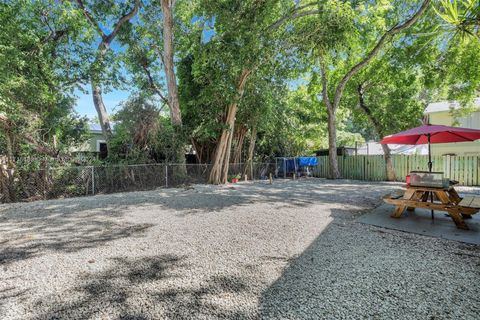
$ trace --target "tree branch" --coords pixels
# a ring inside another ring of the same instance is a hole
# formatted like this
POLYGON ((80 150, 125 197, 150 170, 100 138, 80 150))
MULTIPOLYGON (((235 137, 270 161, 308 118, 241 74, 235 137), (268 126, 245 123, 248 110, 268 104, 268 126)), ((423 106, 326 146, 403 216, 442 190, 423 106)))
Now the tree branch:
POLYGON ((375 57, 387 41, 397 34, 413 25, 423 14, 427 9, 431 1, 432 0, 424 0, 421 6, 415 14, 403 23, 392 28, 387 31, 383 35, 379 40, 375 46, 368 54, 364 59, 355 65, 347 72, 338 85, 335 91, 335 95, 333 105, 335 109, 338 105, 344 89, 348 81, 365 66, 375 57))
POLYGON ((111 42, 115 37, 122 26, 137 14, 138 11, 140 6, 140 0, 135 0, 135 3, 133 9, 129 12, 121 17, 115 24, 113 28, 113 30, 106 38, 105 40, 109 45, 111 42))
POLYGON ((143 64, 142 63, 142 67, 146 75, 150 86, 153 91, 166 103, 168 103, 168 99, 162 94, 160 89, 155 82, 149 70, 147 65, 143 64))
POLYGON ((106 35, 101 28, 99 24, 94 18, 91 13, 87 10, 83 2, 83 0, 76 0, 76 1, 82 10, 88 22, 96 29, 97 33, 101 36, 104 41, 106 37, 106 35))
POLYGON ((381 137, 383 136, 383 131, 382 127, 380 123, 374 116, 372 111, 365 101, 364 91, 365 89, 365 82, 362 83, 357 86, 357 91, 359 99, 359 106, 366 115, 369 120, 373 125, 373 126, 375 133, 381 137))
POLYGON ((302 11, 302 10, 312 6, 318 5, 318 2, 312 2, 301 6, 295 7, 294 6, 290 12, 272 24, 267 28, 268 31, 272 31, 278 28, 285 22, 288 20, 294 19, 305 16, 310 15, 317 14, 321 11, 319 10, 312 10, 302 11))

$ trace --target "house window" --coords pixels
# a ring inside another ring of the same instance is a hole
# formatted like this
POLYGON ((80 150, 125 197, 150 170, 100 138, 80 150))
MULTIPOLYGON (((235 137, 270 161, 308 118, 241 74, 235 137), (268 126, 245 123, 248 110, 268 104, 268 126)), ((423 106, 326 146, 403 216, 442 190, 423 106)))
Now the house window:
POLYGON ((108 153, 107 145, 105 141, 97 141, 97 150, 99 159, 104 159, 107 157, 108 153))

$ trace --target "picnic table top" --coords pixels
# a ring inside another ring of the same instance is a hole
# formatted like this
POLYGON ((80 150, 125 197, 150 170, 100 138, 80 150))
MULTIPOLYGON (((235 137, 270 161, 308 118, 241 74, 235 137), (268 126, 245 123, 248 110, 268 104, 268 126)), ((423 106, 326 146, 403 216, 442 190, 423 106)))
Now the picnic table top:
POLYGON ((445 187, 440 187, 422 186, 417 186, 407 185, 403 187, 407 189, 414 189, 422 191, 434 191, 443 190, 448 191, 454 189, 453 186, 445 187))
POLYGON ((460 201, 459 205, 461 206, 475 208, 480 208, 480 197, 470 196, 466 196, 460 201))

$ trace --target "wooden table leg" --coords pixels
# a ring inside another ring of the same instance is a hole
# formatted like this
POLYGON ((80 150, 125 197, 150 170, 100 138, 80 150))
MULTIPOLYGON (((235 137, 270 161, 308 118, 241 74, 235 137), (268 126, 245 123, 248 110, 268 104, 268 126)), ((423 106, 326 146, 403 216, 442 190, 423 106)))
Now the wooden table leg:
MULTIPOLYGON (((398 205, 395 209, 391 216, 392 217, 396 218, 400 218, 406 208, 406 206, 402 205, 398 205)), ((410 199, 415 195, 416 191, 413 189, 407 189, 404 194, 403 199, 409 200, 410 199)))
POLYGON ((470 230, 464 221, 464 220, 458 209, 448 209, 448 213, 456 225, 458 229, 470 230))
MULTIPOLYGON (((446 210, 458 228, 462 229, 467 230, 469 229, 467 225, 465 224, 464 219, 459 209, 455 208, 454 208, 446 210)), ((451 201, 451 196, 449 192, 447 191, 442 191, 444 190, 436 192, 436 194, 438 198, 442 203, 447 205, 449 204, 453 205, 457 205, 457 203, 451 201)))
MULTIPOLYGON (((416 200, 417 201, 421 199, 422 199, 423 194, 424 193, 420 191, 416 191, 410 199, 412 200, 416 200)), ((407 207, 406 210, 410 212, 412 212, 416 209, 413 207, 407 207)))
POLYGON ((447 205, 452 203, 448 194, 443 190, 440 190, 435 192, 437 199, 441 201, 442 203, 447 205))
POLYGON ((396 218, 400 218, 402 215, 405 209, 405 206, 401 205, 397 206, 396 207, 393 213, 392 213, 391 217, 396 218))
POLYGON ((447 193, 449 197, 453 203, 458 204, 462 199, 458 194, 454 188, 452 186, 447 192, 447 193))

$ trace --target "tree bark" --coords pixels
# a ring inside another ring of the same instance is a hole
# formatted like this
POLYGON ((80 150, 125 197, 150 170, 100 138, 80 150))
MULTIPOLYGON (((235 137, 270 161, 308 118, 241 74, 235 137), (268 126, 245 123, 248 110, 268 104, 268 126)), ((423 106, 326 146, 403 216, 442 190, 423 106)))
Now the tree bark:
POLYGON ((178 89, 174 67, 174 46, 173 39, 174 41, 173 24, 173 8, 175 4, 175 0, 161 0, 161 4, 163 15, 163 38, 164 46, 163 61, 166 78, 168 93, 168 103, 170 108, 171 122, 173 126, 182 126, 182 121, 179 102, 178 89))
POLYGON ((175 162, 180 163, 179 172, 181 174, 186 174, 184 144, 182 143, 183 139, 182 128, 182 121, 176 76, 174 68, 174 27, 173 12, 175 4, 175 0, 161 0, 161 5, 163 16, 163 61, 168 93, 168 104, 170 112, 170 117, 174 132, 174 143, 177 145, 176 148, 175 162))
POLYGON ((336 138, 336 109, 331 106, 327 108, 328 133, 329 151, 329 162, 330 168, 328 177, 331 179, 337 179, 341 177, 338 167, 337 149, 336 138))
POLYGON ((244 126, 242 126, 238 131, 238 137, 236 141, 236 147, 234 152, 233 163, 241 163, 242 157, 243 146, 245 137, 247 130, 248 129, 244 126))
POLYGON ((328 93, 328 81, 326 71, 326 67, 322 56, 321 55, 319 60, 320 64, 320 68, 322 88, 322 97, 327 109, 327 127, 328 131, 329 151, 329 173, 328 178, 333 179, 337 179, 341 177, 338 167, 337 151, 336 138, 336 115, 337 105, 331 103, 328 93))
POLYGON ((239 101, 242 97, 245 89, 245 85, 252 70, 244 69, 241 74, 237 86, 237 94, 235 100, 228 107, 227 112, 227 116, 225 121, 226 125, 226 129, 223 129, 213 156, 213 160, 212 167, 209 178, 209 183, 214 184, 227 183, 228 168, 231 148, 231 134, 234 128, 235 119, 239 101))
POLYGON ((109 119, 108 113, 104 104, 102 94, 102 90, 100 86, 96 84, 92 80, 91 86, 94 105, 98 115, 100 125, 105 139, 107 144, 107 149, 110 149, 109 142, 112 136, 112 132, 109 119))
MULTIPOLYGON (((231 147, 233 138, 234 127, 235 123, 235 116, 233 116, 233 121, 231 122, 230 129, 227 133, 228 138, 227 139, 227 143, 226 148, 224 153, 224 157, 222 171, 222 175, 221 177, 222 183, 227 183, 228 174, 230 166, 231 147)), ((238 104, 237 103, 234 113, 236 114, 238 108, 238 104)))
POLYGON ((7 157, 8 161, 13 161, 14 157, 13 146, 13 139, 12 134, 9 130, 5 130, 4 132, 6 144, 6 149, 7 157))
POLYGON ((391 154, 391 150, 387 144, 382 144, 382 148, 384 153, 384 157, 386 165, 386 169, 387 179, 389 181, 395 181, 396 179, 395 171, 393 165, 391 154))
POLYGON ((244 174, 245 175, 249 170, 250 175, 249 179, 252 180, 254 179, 253 168, 253 158, 257 135, 257 131, 256 127, 253 127, 251 133, 249 148, 248 152, 248 156, 245 167, 244 174))

